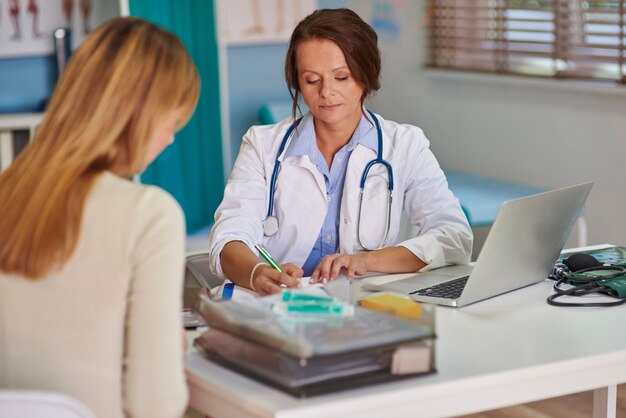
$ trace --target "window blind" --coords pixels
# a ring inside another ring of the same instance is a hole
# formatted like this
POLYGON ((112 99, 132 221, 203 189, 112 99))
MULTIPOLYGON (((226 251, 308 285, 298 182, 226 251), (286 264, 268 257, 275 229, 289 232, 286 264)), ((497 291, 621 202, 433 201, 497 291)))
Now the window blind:
POLYGON ((429 38, 429 67, 562 78, 605 80, 626 85, 626 0, 611 1, 549 0, 429 0, 428 11, 429 38))

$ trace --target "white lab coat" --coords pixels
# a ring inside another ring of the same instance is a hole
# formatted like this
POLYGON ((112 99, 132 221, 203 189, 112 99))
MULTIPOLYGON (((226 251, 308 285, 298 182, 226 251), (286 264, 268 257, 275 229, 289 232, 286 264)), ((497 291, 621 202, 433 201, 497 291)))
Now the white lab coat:
MULTIPOLYGON (((261 224, 267 213, 271 178, 279 146, 291 123, 290 117, 274 125, 252 126, 243 138, 241 148, 226 186, 223 200, 217 210, 211 234, 210 253, 211 270, 217 275, 224 276, 220 261, 220 254, 225 244, 231 241, 242 241, 254 251, 254 244, 261 243, 279 263, 291 262, 301 267, 307 259, 319 234, 327 211, 326 188, 324 178, 307 156, 278 157, 281 162, 275 190, 274 214, 279 222, 278 233, 269 237, 264 236, 261 224)), ((450 264, 465 264, 469 262, 472 244, 472 232, 458 201, 449 190, 444 174, 429 147, 429 142, 418 127, 387 121, 377 115, 383 129, 383 158, 393 166, 394 186, 390 232, 387 246, 402 245, 427 264, 424 271, 450 264), (417 226, 417 236, 401 243, 396 242, 399 232, 401 216, 403 210, 411 223, 417 226)), ((376 151, 358 144, 349 158, 340 212, 339 242, 341 253, 355 253, 361 251, 357 238, 357 216, 360 181, 365 165, 376 157, 376 151)), ((365 246, 376 247, 382 242, 386 227, 387 195, 387 170, 377 163, 370 170, 366 184, 361 217, 360 237, 365 246)), ((295 132, 287 145, 298 137, 295 132)))

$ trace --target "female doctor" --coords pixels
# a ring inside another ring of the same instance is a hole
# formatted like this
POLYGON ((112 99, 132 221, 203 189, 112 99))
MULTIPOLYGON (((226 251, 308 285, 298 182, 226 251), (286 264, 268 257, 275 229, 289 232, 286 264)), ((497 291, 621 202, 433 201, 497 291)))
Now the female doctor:
POLYGON ((348 9, 316 10, 299 23, 292 34, 285 63, 286 80, 293 99, 293 116, 273 125, 252 127, 243 138, 241 149, 226 187, 223 201, 217 210, 211 236, 210 254, 212 271, 262 295, 276 293, 283 287, 298 287, 302 276, 311 276, 310 283, 327 282, 342 273, 350 277, 372 271, 388 273, 412 272, 468 262, 472 244, 471 230, 457 200, 447 187, 447 181, 429 147, 429 142, 418 127, 390 122, 364 108, 364 100, 380 87, 381 60, 375 31, 354 12, 348 9), (418 229, 417 237, 396 244, 402 211, 418 229), (285 271, 280 272, 261 260, 254 249, 255 244, 262 244, 285 271), (310 111, 300 118, 295 118, 300 96, 310 111))

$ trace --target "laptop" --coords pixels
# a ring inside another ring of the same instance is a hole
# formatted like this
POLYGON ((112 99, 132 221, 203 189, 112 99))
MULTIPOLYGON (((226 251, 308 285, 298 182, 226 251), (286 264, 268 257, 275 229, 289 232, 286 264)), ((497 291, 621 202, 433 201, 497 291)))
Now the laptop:
POLYGON ((414 275, 404 279, 378 285, 364 282, 363 288, 367 290, 390 291, 407 294, 416 301, 456 307, 464 306, 539 282, 547 278, 553 267, 591 190, 593 182, 586 183, 507 201, 503 203, 474 266, 450 266, 414 275))

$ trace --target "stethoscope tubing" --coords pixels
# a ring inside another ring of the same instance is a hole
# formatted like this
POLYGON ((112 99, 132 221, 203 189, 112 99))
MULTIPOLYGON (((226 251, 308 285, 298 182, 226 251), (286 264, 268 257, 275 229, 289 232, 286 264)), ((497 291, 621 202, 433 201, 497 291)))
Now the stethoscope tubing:
POLYGON ((302 119, 302 117, 294 121, 287 131, 282 140, 275 160, 274 168, 272 174, 270 183, 269 196, 269 201, 267 214, 267 218, 272 217, 273 213, 275 187, 280 166, 280 156, 283 152, 290 137, 293 132, 300 123, 302 119))
MULTIPOLYGON (((377 154, 376 158, 368 162, 363 171, 360 181, 360 186, 359 201, 357 219, 357 239, 360 245, 364 250, 369 251, 384 247, 388 240, 391 222, 391 207, 393 199, 394 180, 393 177, 393 169, 390 163, 383 159, 383 140, 382 129, 379 121, 372 111, 366 110, 374 122, 377 132, 377 154), (365 185, 370 169, 377 164, 382 164, 386 169, 388 173, 388 205, 386 221, 386 230, 384 238, 381 244, 375 248, 368 248, 362 242, 360 236, 360 225, 363 196, 365 185)), ((269 236, 274 235, 278 229, 278 221, 273 215, 275 190, 277 179, 281 164, 280 158, 293 132, 300 123, 302 119, 302 117, 294 121, 285 134, 278 149, 270 182, 268 208, 266 217, 263 221, 264 235, 269 236)))

